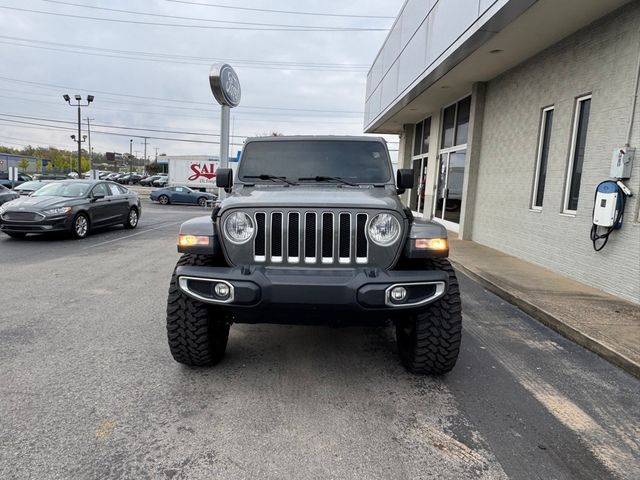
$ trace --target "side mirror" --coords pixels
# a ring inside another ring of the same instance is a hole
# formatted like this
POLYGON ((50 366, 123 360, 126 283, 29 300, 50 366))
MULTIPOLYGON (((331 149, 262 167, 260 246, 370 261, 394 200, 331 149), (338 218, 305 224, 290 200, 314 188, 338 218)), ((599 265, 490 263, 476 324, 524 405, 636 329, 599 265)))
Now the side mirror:
POLYGON ((414 184, 414 173, 413 169, 398 169, 397 172, 397 182, 396 182, 398 194, 402 194, 409 188, 413 188, 414 184))
POLYGON ((101 193, 96 193, 92 195, 92 200, 94 201, 105 198, 105 195, 101 193))
POLYGON ((230 192, 233 185, 233 173, 232 169, 226 168, 221 168, 216 171, 216 185, 221 188, 223 188, 228 193, 230 192))

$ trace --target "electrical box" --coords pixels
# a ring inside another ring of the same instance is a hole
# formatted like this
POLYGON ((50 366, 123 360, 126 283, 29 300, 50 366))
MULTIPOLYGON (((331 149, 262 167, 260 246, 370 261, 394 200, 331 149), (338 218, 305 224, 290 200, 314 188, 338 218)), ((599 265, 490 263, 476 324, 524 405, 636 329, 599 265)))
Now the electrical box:
POLYGON ((593 215, 593 224, 603 227, 613 227, 615 223, 617 215, 617 210, 619 209, 618 200, 619 191, 615 185, 615 182, 604 182, 597 189, 593 215))
POLYGON ((635 148, 626 147, 622 147, 617 149, 613 152, 610 175, 612 178, 623 179, 631 177, 632 166, 635 153, 635 148))

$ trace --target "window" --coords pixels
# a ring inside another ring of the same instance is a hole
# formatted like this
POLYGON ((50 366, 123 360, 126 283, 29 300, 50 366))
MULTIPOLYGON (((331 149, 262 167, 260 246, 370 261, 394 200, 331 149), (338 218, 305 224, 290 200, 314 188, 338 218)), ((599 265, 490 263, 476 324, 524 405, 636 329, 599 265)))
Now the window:
POLYGON ((532 205, 532 209, 538 210, 542 209, 549 153, 554 107, 543 108, 540 130, 540 134, 535 172, 532 205))
POLYGON ((421 150, 423 131, 423 122, 421 122, 417 124, 416 123, 415 128, 414 143, 413 156, 417 156, 421 154, 421 150))
POLYGON ((455 115, 455 105, 445 108, 443 114, 443 124, 442 131, 441 148, 448 148, 453 146, 454 135, 455 115))
POLYGON ((574 213, 577 211, 579 192, 585 152, 590 111, 591 95, 577 98, 571 147, 567 172, 567 177, 565 189, 565 196, 563 212, 568 213, 574 213))
POLYGON ((468 140, 468 134, 470 117, 471 99, 470 95, 443 110, 442 125, 441 148, 445 149, 466 144, 468 140))
POLYGON ((100 194, 106 196, 110 195, 109 194, 108 190, 105 184, 103 183, 99 183, 94 187, 92 191, 92 195, 100 194))
POLYGON ((429 117, 424 120, 416 124, 414 131, 413 154, 414 157, 426 154, 429 152, 429 148, 431 125, 431 117, 429 117))

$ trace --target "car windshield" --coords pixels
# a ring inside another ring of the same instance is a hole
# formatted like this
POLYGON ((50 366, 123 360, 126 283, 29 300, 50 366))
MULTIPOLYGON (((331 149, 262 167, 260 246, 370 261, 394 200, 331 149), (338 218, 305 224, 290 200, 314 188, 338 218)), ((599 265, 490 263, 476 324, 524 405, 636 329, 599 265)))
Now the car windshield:
POLYGON ((36 190, 42 187, 47 184, 40 181, 30 181, 22 184, 17 187, 16 188, 20 190, 29 190, 31 191, 36 190))
POLYGON ((89 183, 75 182, 54 182, 56 183, 51 183, 44 186, 32 194, 34 196, 50 196, 73 197, 81 197, 85 195, 91 186, 89 183))
POLYGON ((252 183, 266 175, 285 178, 290 181, 296 182, 300 179, 320 181, 338 177, 355 184, 386 183, 391 179, 391 168, 386 148, 383 143, 375 141, 314 140, 288 140, 284 141, 256 141, 248 143, 242 155, 239 170, 239 178, 252 183))

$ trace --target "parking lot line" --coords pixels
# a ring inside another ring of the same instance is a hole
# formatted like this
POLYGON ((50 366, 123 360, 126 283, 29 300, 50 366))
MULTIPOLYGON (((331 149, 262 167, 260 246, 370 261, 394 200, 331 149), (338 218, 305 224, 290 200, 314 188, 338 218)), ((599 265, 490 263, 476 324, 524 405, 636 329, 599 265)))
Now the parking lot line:
POLYGON ((128 235, 119 237, 114 239, 102 242, 85 247, 85 249, 90 249, 108 244, 113 243, 129 238, 141 235, 148 232, 161 229, 170 226, 177 225, 183 223, 181 220, 177 222, 172 222, 160 225, 161 226, 154 227, 128 235))

